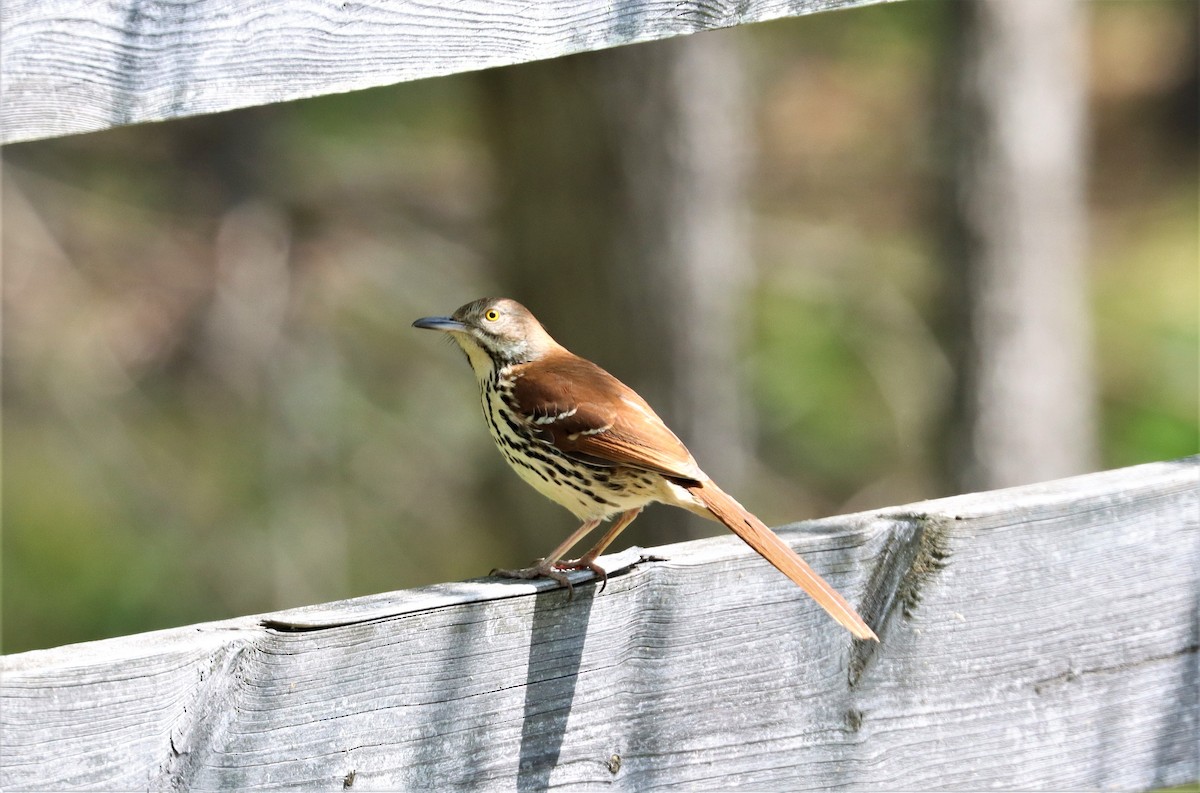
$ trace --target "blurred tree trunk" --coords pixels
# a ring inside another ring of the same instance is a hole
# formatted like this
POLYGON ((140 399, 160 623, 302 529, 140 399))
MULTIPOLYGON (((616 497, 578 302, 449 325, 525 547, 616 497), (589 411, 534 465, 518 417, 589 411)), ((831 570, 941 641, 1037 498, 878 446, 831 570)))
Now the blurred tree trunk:
MULTIPOLYGON (((697 35, 486 72, 481 77, 485 97, 487 132, 496 163, 497 278, 504 292, 526 304, 566 347, 601 364, 641 393, 684 440, 710 475, 735 489, 746 460, 747 428, 739 320, 751 275, 745 226, 743 188, 750 136, 736 37, 728 33, 697 35)), ((631 542, 647 543, 684 539, 684 512, 657 510, 634 526, 631 542)), ((508 472, 492 490, 498 497, 519 487, 508 472)), ((560 507, 535 516, 567 522, 560 507)), ((539 545, 549 538, 540 526, 539 545)), ((522 512, 530 501, 519 497, 522 512)))
POLYGON ((1086 272, 1085 159, 1086 76, 1084 54, 1084 11, 1078 3, 1037 0, 973 0, 950 5, 956 25, 946 72, 950 81, 945 116, 951 137, 945 196, 949 214, 946 338, 956 365, 958 383, 946 446, 947 480, 955 491, 991 489, 1074 474, 1091 469, 1095 462, 1095 388, 1092 369, 1086 272))

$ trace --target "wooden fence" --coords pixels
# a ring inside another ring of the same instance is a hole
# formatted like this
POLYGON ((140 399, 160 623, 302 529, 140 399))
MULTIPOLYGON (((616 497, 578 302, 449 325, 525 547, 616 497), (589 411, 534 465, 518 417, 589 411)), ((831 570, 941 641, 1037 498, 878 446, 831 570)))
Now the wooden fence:
POLYGON ((1197 780, 1200 568, 1200 457, 1193 458, 799 524, 783 531, 788 540, 855 603, 880 634, 881 644, 855 642, 792 585, 732 536, 654 549, 651 561, 634 549, 606 559, 614 573, 602 594, 580 572, 575 599, 543 583, 463 582, 4 657, 0 673, 0 789, 540 789, 548 786, 703 789, 1147 789, 1197 780))

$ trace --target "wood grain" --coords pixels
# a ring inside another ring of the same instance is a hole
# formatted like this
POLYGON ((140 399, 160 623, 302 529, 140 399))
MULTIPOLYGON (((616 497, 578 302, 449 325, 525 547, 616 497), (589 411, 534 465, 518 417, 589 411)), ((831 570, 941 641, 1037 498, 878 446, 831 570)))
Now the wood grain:
POLYGON ((628 0, 619 3, 590 0, 463 0, 449 4, 418 0, 191 0, 182 3, 159 0, 5 0, 0 11, 0 143, 10 143, 304 98, 536 60, 788 16, 864 4, 880 0, 688 0, 628 0))
POLYGON ((581 572, 574 601, 543 583, 465 582, 5 657, 0 665, 0 788, 11 789, 539 789, 544 787, 713 790, 904 789, 1148 789, 1196 780, 1200 723, 1197 614, 1200 593, 1200 457, 800 524, 783 534, 856 605, 881 636, 881 645, 854 642, 794 586, 731 536, 654 549, 669 561, 639 562, 636 548, 608 560, 615 573, 601 595, 581 572))

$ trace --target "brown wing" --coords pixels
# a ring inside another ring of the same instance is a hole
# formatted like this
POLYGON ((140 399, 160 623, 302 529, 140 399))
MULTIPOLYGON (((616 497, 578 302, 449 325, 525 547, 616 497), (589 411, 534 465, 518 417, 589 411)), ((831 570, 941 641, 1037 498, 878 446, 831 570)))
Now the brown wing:
POLYGON ((537 361, 516 367, 517 378, 512 394, 512 408, 536 429, 539 436, 565 453, 583 461, 608 465, 628 465, 660 473, 678 480, 682 484, 699 482, 703 475, 685 446, 637 393, 595 364, 562 349, 537 361))

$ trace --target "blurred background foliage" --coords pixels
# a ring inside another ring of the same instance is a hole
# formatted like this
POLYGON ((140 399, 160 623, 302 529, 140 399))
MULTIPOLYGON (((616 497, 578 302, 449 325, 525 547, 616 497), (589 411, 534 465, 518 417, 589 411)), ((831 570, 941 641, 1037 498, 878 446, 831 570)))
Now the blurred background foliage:
MULTIPOLYGON (((519 525, 484 498, 540 499, 501 467, 479 415, 474 383, 460 354, 408 324, 503 288, 494 268, 502 174, 489 143, 488 79, 468 74, 225 114, 8 146, 3 153, 3 651, 12 652, 485 574, 491 567, 520 565, 543 552, 575 524, 566 511, 548 511, 546 525, 519 525)), ((811 16, 707 34, 731 39, 746 63, 745 93, 754 160, 746 185, 753 278, 743 354, 751 404, 752 459, 730 489, 771 524, 946 495, 932 451, 951 378, 951 364, 931 327, 939 293, 935 102, 949 3, 904 3, 811 16)), ((1193 455, 1198 449, 1198 244, 1195 2, 1115 0, 1088 5, 1088 261, 1100 423, 1100 467, 1193 455)), ((563 343, 584 353, 586 340, 558 334, 563 343)), ((600 361, 622 377, 620 360, 600 361)))

